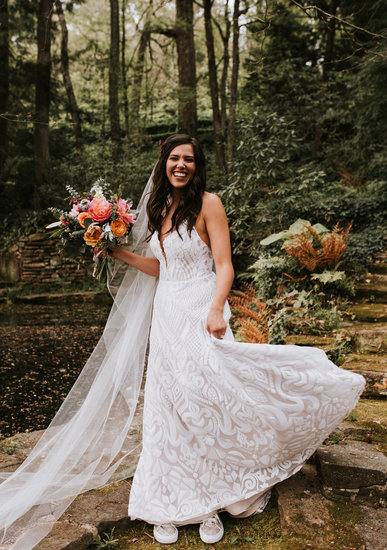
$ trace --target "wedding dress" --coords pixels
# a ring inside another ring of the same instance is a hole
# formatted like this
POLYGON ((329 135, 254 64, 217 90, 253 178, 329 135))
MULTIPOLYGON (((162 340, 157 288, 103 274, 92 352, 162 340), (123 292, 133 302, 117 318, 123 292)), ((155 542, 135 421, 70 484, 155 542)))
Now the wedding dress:
MULTIPOLYGON (((153 183, 153 173, 149 179, 138 207, 137 219, 130 235, 129 249, 146 256, 155 255, 162 266, 155 300, 156 279, 118 262, 108 285, 114 296, 114 303, 102 336, 73 387, 49 426, 27 458, 15 472, 0 472, 0 550, 30 550, 42 540, 78 494, 129 477, 132 473, 130 456, 137 447, 129 436, 140 390, 153 305, 150 354, 145 396, 143 449, 131 492, 129 514, 153 523, 173 522, 178 524, 199 521, 222 507, 239 516, 263 509, 271 486, 294 473, 328 434, 354 407, 364 385, 363 377, 335 367, 320 349, 235 343, 229 328, 223 340, 211 339, 206 330, 206 317, 215 291, 215 275, 212 271, 213 258, 210 250, 194 229, 190 236, 184 226, 169 235, 164 239, 163 250, 156 235, 147 243, 148 225, 146 206, 153 183)), ((229 318, 230 312, 227 304, 224 315, 229 318)))
MULTIPOLYGON (((162 245, 154 232, 149 246, 160 262, 160 277, 155 296, 150 338, 150 348, 144 398, 143 431, 143 447, 130 493, 129 514, 132 519, 141 519, 153 524, 172 523, 178 525, 200 521, 221 509, 240 516, 256 511, 262 511, 268 499, 268 489, 295 473, 329 434, 353 409, 364 387, 364 377, 336 367, 320 349, 290 345, 235 343, 229 325, 222 341, 210 336, 206 329, 206 319, 215 291, 216 276, 212 270, 213 260, 211 250, 194 228, 190 234, 184 224, 167 235, 162 245)), ((224 309, 225 321, 231 317, 227 302, 224 309)))

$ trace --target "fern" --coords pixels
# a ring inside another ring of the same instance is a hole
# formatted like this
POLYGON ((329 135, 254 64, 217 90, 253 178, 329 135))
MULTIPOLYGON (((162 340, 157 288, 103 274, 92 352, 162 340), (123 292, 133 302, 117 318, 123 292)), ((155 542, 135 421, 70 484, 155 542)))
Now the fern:
POLYGON ((347 238, 352 225, 350 223, 345 230, 339 228, 337 223, 333 230, 328 234, 320 234, 313 226, 305 225, 305 230, 301 233, 293 237, 282 245, 283 249, 305 267, 309 272, 313 272, 317 267, 328 265, 332 267, 336 267, 342 258, 348 245, 347 238))
POLYGON ((255 343, 267 343, 269 334, 268 326, 271 316, 270 308, 255 296, 256 292, 254 288, 247 284, 243 283, 244 291, 234 291, 229 300, 231 306, 236 317, 236 333, 245 341, 255 343))

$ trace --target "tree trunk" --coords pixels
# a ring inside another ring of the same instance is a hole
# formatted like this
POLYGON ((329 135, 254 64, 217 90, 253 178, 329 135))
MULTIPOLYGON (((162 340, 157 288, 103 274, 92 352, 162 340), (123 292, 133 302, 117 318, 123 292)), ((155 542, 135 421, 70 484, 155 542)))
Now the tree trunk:
POLYGON ((325 107, 326 86, 329 79, 329 73, 333 57, 334 37, 335 33, 336 21, 335 17, 339 1, 340 0, 331 0, 329 8, 329 13, 334 17, 324 18, 327 25, 326 40, 324 59, 322 66, 322 80, 320 101, 317 113, 317 124, 315 129, 312 153, 313 157, 316 157, 321 149, 322 141, 322 125, 321 120, 325 107))
POLYGON ((118 0, 110 0, 110 21, 111 25, 110 30, 110 53, 109 76, 109 109, 111 136, 113 151, 113 157, 116 162, 121 158, 121 137, 119 113, 119 13, 118 0))
POLYGON ((122 89, 124 112, 125 137, 126 147, 126 151, 129 155, 129 134, 130 130, 129 123, 129 109, 127 88, 128 84, 127 76, 126 53, 126 14, 127 0, 122 0, 121 14, 121 65, 122 85, 122 89))
POLYGON ((141 145, 140 115, 140 111, 142 90, 142 84, 144 72, 145 58, 146 49, 149 42, 150 32, 147 28, 147 22, 146 20, 144 28, 141 33, 137 55, 137 56, 133 69, 133 76, 131 96, 131 122, 130 126, 131 128, 131 136, 136 146, 141 145))
POLYGON ((36 73, 35 119, 34 138, 35 178, 34 201, 34 207, 37 209, 43 207, 42 198, 48 183, 49 141, 49 116, 50 94, 50 77, 51 65, 50 46, 51 22, 53 6, 53 0, 39 0, 38 11, 37 38, 37 47, 38 51, 36 73))
POLYGON ((8 0, 1 0, 0 3, 0 170, 2 170, 8 154, 8 121, 6 117, 8 112, 9 86, 9 42, 8 19, 8 0))
POLYGON ((239 8, 240 4, 240 0, 235 0, 234 4, 233 21, 233 31, 232 54, 232 70, 230 96, 229 117, 228 123, 227 144, 227 171, 229 174, 232 170, 232 166, 234 149, 234 137, 236 114, 238 84, 239 66, 240 61, 239 54, 239 36, 240 32, 239 25, 239 18, 240 12, 239 8))
POLYGON ((176 0, 176 39, 178 70, 178 80, 179 88, 178 92, 179 104, 179 115, 181 131, 195 137, 197 133, 197 115, 196 92, 196 74, 195 51, 193 27, 193 0, 176 0))
POLYGON ((211 14, 212 0, 204 0, 204 7, 205 29, 208 61, 209 79, 210 91, 213 115, 214 136, 216 159, 216 163, 219 170, 224 171, 225 167, 225 162, 223 144, 223 139, 221 123, 221 116, 219 108, 219 97, 216 64, 214 46, 214 41, 212 29, 212 18, 211 14))
POLYGON ((82 156, 84 152, 84 148, 81 124, 80 116, 78 107, 73 87, 69 69, 68 42, 68 33, 66 21, 64 13, 63 12, 61 0, 55 0, 55 5, 61 29, 61 64, 62 74, 67 96, 69 110, 72 120, 78 153, 82 156))
POLYGON ((227 101, 226 97, 227 79, 229 63, 229 43, 231 27, 231 23, 229 18, 228 7, 228 0, 227 0, 225 8, 224 20, 225 22, 225 31, 223 35, 221 32, 221 36, 223 44, 223 64, 220 87, 221 118, 221 124, 223 136, 225 135, 226 131, 226 115, 227 101))

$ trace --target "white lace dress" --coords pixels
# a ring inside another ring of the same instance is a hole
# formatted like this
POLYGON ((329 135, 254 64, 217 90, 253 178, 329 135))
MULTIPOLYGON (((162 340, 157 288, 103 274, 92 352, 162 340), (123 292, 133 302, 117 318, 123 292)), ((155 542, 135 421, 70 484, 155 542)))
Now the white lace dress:
MULTIPOLYGON (((310 347, 240 343, 235 342, 229 327, 223 341, 210 337, 206 330, 206 317, 215 292, 215 275, 212 270, 212 252, 194 228, 190 236, 183 225, 179 235, 176 231, 165 237, 162 251, 157 234, 153 235, 150 243, 153 252, 160 262, 160 278, 155 298, 150 341, 150 352, 145 390, 143 424, 143 447, 130 494, 129 516, 155 524, 172 522, 178 525, 200 521, 217 511, 226 509, 235 515, 242 516, 264 508, 268 489, 298 471, 316 448, 354 407, 364 387, 364 377, 335 367, 322 350, 310 347)), ((226 303, 224 319, 229 320, 230 310, 226 303)))

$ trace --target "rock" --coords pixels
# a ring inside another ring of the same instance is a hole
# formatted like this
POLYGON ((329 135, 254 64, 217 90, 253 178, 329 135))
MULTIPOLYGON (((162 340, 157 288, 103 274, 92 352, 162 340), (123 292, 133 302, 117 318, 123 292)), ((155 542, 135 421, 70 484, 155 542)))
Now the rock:
POLYGON ((382 260, 372 263, 369 267, 369 272, 373 273, 374 274, 383 274, 387 275, 387 258, 384 259, 380 259, 382 260))
POLYGON ((350 336, 354 343, 356 351, 362 353, 372 353, 387 352, 387 331, 385 323, 361 323, 353 322, 350 327, 345 327, 342 332, 345 335, 350 336))
POLYGON ((384 354, 349 354, 341 366, 343 368, 355 372, 364 376, 366 380, 366 386, 362 396, 365 397, 375 397, 379 398, 387 395, 387 356, 384 354))
POLYGON ((344 441, 335 445, 319 447, 316 453, 321 477, 323 494, 329 498, 344 498, 367 504, 385 506, 387 496, 387 458, 381 453, 376 451, 374 446, 367 443, 355 441, 344 441))
POLYGON ((348 315, 353 314, 358 321, 365 322, 378 322, 387 321, 387 304, 377 303, 365 303, 363 304, 354 304, 350 306, 350 310, 345 313, 348 315))
POLYGON ((319 543, 314 537, 322 532, 325 542, 330 531, 329 518, 329 504, 319 491, 319 483, 317 470, 313 464, 305 464, 298 473, 276 486, 282 534, 287 535, 305 536, 309 540, 311 536, 314 543, 319 543))
POLYGON ((335 338, 331 336, 318 336, 314 335, 294 334, 290 334, 285 339, 285 343, 305 346, 311 346, 319 348, 326 350, 335 344, 335 338))
POLYGON ((356 524, 355 528, 367 544, 367 548, 370 550, 385 550, 387 547, 387 532, 386 528, 387 522, 387 509, 371 509, 365 506, 361 506, 361 520, 356 524))
POLYGON ((0 255, 0 279, 3 281, 14 284, 20 280, 20 266, 18 256, 14 253, 6 253, 0 255))
POLYGON ((112 484, 101 489, 89 491, 77 497, 64 514, 65 519, 80 519, 96 527, 100 533, 109 532, 114 526, 116 531, 121 531, 127 528, 131 525, 131 521, 128 515, 128 509, 129 495, 131 483, 127 480, 112 484))
POLYGON ((344 362, 341 365, 341 367, 349 370, 360 371, 363 373, 367 371, 383 373, 387 373, 387 354, 373 354, 351 353, 347 355, 346 354, 344 362))
POLYGON ((387 396, 387 378, 386 373, 373 372, 369 371, 353 370, 353 372, 363 375, 366 380, 366 385, 364 390, 361 397, 379 397, 379 398, 387 396))
POLYGON ((387 275, 374 275, 365 281, 367 282, 359 283, 355 284, 355 293, 356 299, 361 299, 365 298, 369 300, 372 297, 379 302, 386 303, 387 299, 387 275))
POLYGON ((78 523, 66 520, 58 520, 51 531, 35 548, 35 550, 81 550, 86 549, 92 544, 94 536, 98 536, 98 531, 95 526, 85 523, 78 524, 78 523))

